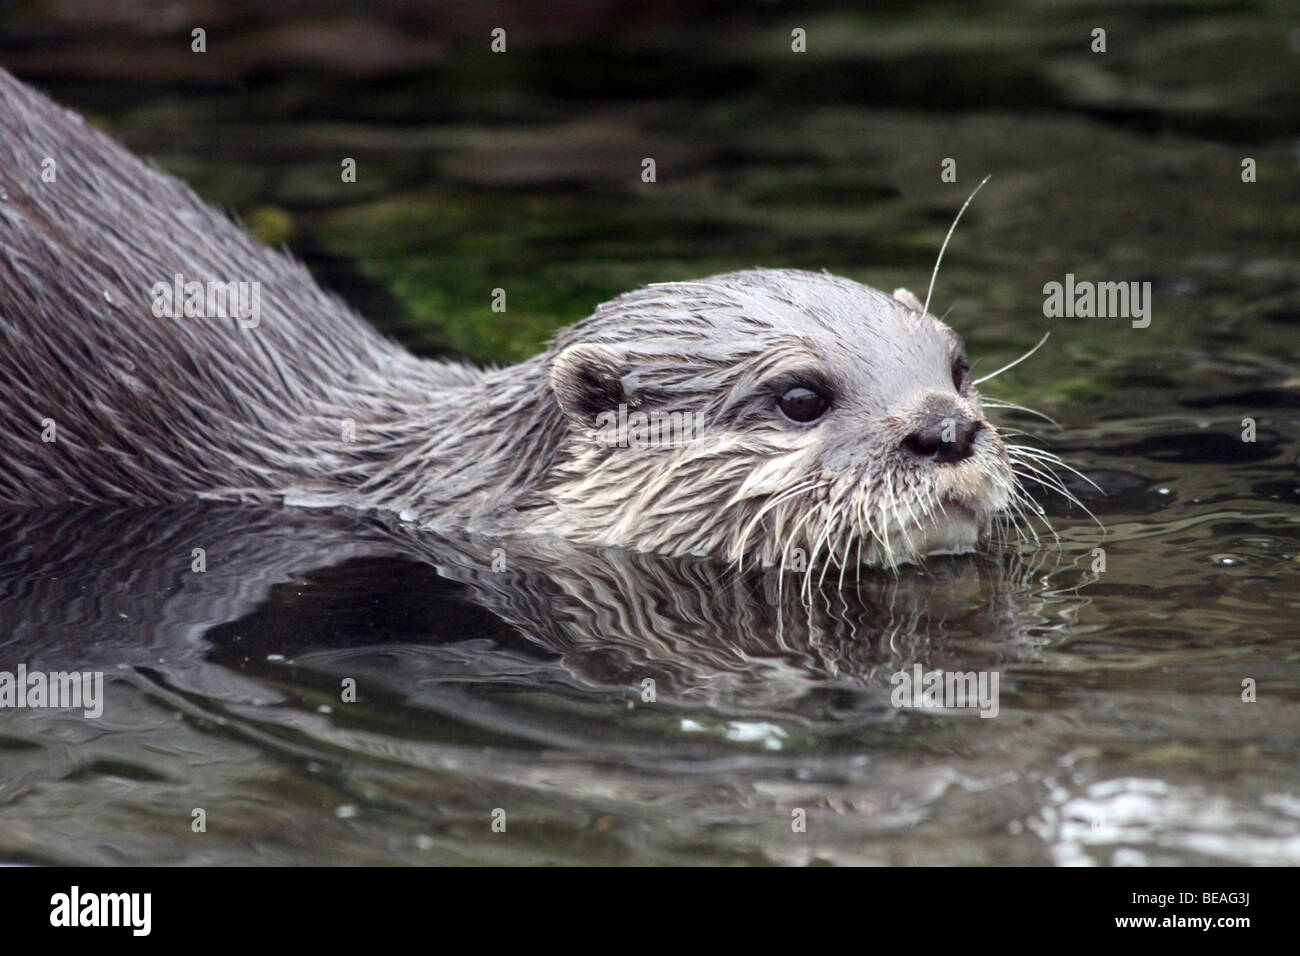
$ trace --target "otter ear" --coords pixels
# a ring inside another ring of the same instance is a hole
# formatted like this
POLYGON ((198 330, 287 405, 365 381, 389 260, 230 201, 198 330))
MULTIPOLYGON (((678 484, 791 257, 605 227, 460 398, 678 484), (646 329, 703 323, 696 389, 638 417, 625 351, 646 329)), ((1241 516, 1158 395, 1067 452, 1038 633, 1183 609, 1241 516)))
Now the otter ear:
POLYGON ((618 405, 627 401, 623 381, 626 373, 623 360, 616 352, 604 346, 591 343, 580 343, 567 348, 554 359, 551 371, 551 385, 561 409, 571 420, 588 427, 593 427, 600 413, 617 409, 618 405))
POLYGON ((924 308, 923 304, 913 293, 906 289, 902 288, 898 288, 893 291, 892 295, 898 301, 909 308, 919 312, 923 312, 924 308))

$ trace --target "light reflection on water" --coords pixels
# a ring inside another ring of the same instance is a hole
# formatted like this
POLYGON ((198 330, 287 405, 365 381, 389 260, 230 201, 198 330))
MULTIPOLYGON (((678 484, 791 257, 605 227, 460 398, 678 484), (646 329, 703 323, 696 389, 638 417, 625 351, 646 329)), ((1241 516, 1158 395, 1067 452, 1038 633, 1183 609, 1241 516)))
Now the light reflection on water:
MULTIPOLYGON (((1059 55, 1054 4, 1047 25, 1016 32, 1017 51, 981 50, 999 31, 964 32, 965 56, 918 27, 887 23, 833 67, 855 75, 860 55, 881 91, 783 107, 741 90, 691 92, 633 111, 552 92, 498 107, 489 95, 450 111, 440 76, 414 75, 340 103, 337 85, 299 82, 184 98, 141 90, 67 84, 68 101, 111 114, 117 132, 253 220, 290 216, 292 242, 332 287, 421 346, 513 353, 631 284, 757 265, 829 268, 884 288, 925 285, 936 247, 970 184, 938 185, 930 157, 960 155, 962 176, 995 172, 956 235, 936 291, 936 309, 967 338, 978 375, 1006 363, 1051 329, 1045 350, 986 389, 1053 414, 1060 430, 1009 412, 994 419, 1035 434, 1105 489, 1067 482, 1104 521, 1107 535, 1048 495, 1061 551, 949 559, 828 597, 811 612, 697 563, 511 547, 511 574, 486 573, 485 542, 419 537, 396 524, 338 513, 191 508, 122 512, 76 509, 0 516, 0 668, 103 669, 108 702, 98 721, 59 711, 0 711, 0 860, 72 863, 1055 863, 1059 864, 1300 863, 1300 725, 1296 337, 1300 269, 1291 250, 1299 201, 1289 143, 1225 121, 1291 129, 1268 21, 1240 19, 1179 102, 1146 101, 1160 85, 1084 82, 1095 65, 1059 55), (1043 319, 1041 287, 1065 275, 1156 282, 1151 329, 1043 319), (929 669, 1000 672, 999 716, 891 707, 890 675, 917 662, 929 669), (317 153, 362 150, 382 131, 394 158, 345 201, 319 187, 317 153), (680 163, 658 194, 616 185, 625 146, 652 138, 680 163), (512 312, 486 333, 454 327, 497 283, 511 284, 512 312), (1234 42, 1249 47, 1257 102, 1242 120, 1230 60, 1234 42), (961 91, 963 113, 931 110, 908 77, 961 91), (897 28, 930 56, 880 65, 897 28), (1266 175, 1250 188, 1231 179, 1247 149, 1266 175), (576 119, 587 132, 576 172, 562 168, 576 119), (303 106, 295 124, 271 107, 290 92, 303 106), (189 572, 190 549, 208 548, 207 573, 189 572), (357 680, 358 701, 340 701, 342 679, 357 680), (1257 441, 1240 440, 1245 417, 1258 420, 1257 441), (494 808, 508 814, 506 834, 490 831, 494 808), (566 187, 564 178, 600 182, 600 192, 566 187), (1092 574, 1095 547, 1106 548, 1106 571, 1092 574), (190 829, 195 808, 206 810, 206 833, 190 829), (1023 85, 1023 112, 1002 101, 1023 85), (379 99, 400 122, 372 118, 379 99)), ((1199 59, 1200 13, 1152 40, 1169 52, 1140 57, 1152 75, 1199 59)))
MULTIPOLYGON (((1150 590, 1130 605, 1122 587, 1077 573, 1067 550, 1035 571, 1016 557, 947 559, 923 574, 878 575, 812 613, 794 600, 778 611, 754 581, 722 580, 709 565, 610 552, 514 551, 510 575, 489 572, 492 542, 442 540, 364 517, 289 511, 276 513, 207 507, 141 512, 65 510, 5 515, 3 659, 49 670, 101 668, 108 674, 105 716, 94 722, 60 710, 0 713, 0 849, 7 859, 65 862, 693 862, 1296 862, 1295 638, 1257 629, 1249 642, 1189 640, 1173 629, 1136 638, 1107 604, 1151 615, 1150 590), (889 676, 916 663, 948 670, 998 670, 1003 680, 998 718, 891 708, 889 676), (205 575, 188 574, 188 541, 223 542, 205 575), (1237 674, 1255 674, 1264 702, 1240 703, 1237 674), (489 831, 492 810, 507 810, 509 837, 489 831), (357 703, 339 701, 342 678, 357 680, 357 703), (190 832, 193 808, 207 811, 207 833, 190 832), (794 809, 806 813, 806 833, 790 831, 794 809), (656 679, 657 700, 643 701, 644 678, 656 679)), ((1204 560, 1204 574, 1241 573, 1204 560)))

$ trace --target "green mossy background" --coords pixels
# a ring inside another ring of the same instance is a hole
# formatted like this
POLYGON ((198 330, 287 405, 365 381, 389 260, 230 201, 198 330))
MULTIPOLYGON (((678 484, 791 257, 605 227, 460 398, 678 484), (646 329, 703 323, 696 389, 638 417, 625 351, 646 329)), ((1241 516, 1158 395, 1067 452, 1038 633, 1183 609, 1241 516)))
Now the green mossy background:
MULTIPOLYGON (((0 745, 0 861, 22 863, 485 863, 1296 864, 1297 714, 1300 399, 1299 7, 1292 0, 890 1, 861 8, 827 2, 358 0, 23 0, 0 9, 0 63, 172 172, 273 246, 283 246, 376 326, 423 354, 512 363, 606 299, 639 285, 756 266, 823 269, 922 295, 952 217, 979 180, 991 174, 949 246, 931 306, 965 336, 977 377, 1003 366, 1052 333, 1036 355, 980 388, 1052 414, 1060 430, 1000 407, 991 416, 1004 436, 1045 444, 1104 488, 1060 475, 1107 527, 1105 533, 1060 497, 1038 492, 1062 546, 1045 537, 1023 582, 962 565, 907 569, 889 582, 879 624, 929 666, 1004 673, 1000 718, 887 710, 889 674, 827 667, 837 655, 758 653, 739 619, 662 632, 665 656, 690 641, 718 655, 697 698, 642 706, 639 648, 611 640, 598 682, 540 661, 547 646, 441 584, 462 572, 354 558, 315 554, 305 524, 345 518, 291 508, 248 521, 258 538, 193 530, 204 547, 254 562, 221 598, 142 572, 132 542, 158 541, 159 514, 106 516, 123 547, 31 582, 21 573, 51 525, 10 523, 6 636, 11 660, 41 660, 46 648, 115 665, 111 717, 93 728, 49 709, 10 715, 0 745), (1045 318, 1042 287, 1070 273, 1081 280, 1151 282, 1153 320, 1045 318), (792 693, 757 710, 728 688, 741 669, 792 693), (274 557, 281 541, 323 567, 291 577, 274 557), (336 707, 338 672, 366 677, 359 704, 336 707), (186 837, 193 806, 210 811, 210 831, 186 837), (509 839, 488 830, 492 808, 509 807, 509 839), (790 807, 809 809, 808 832, 792 833, 790 807), (508 27, 507 53, 490 53, 490 30, 508 27), (1257 704, 1240 699, 1243 676, 1260 681, 1257 704), (193 26, 207 29, 207 53, 190 52, 193 26), (1242 158, 1258 161, 1258 182, 1241 182, 1242 158), (1095 27, 1107 29, 1107 53, 1090 52, 1095 27), (640 181, 644 157, 656 159, 657 183, 640 181), (806 30, 807 53, 790 51, 793 28, 806 30), (357 182, 341 182, 343 159, 357 160, 357 182), (957 182, 940 180, 945 157, 957 160, 957 182), (495 288, 507 291, 507 312, 490 311, 495 288), (1244 418, 1258 423, 1258 441, 1242 441, 1244 418)), ((586 613, 537 576, 538 600, 586 613)), ((354 540, 349 517, 323 541, 354 540)))
POLYGON ((954 212, 982 176, 993 175, 957 231, 936 288, 933 307, 965 335, 984 368, 997 367, 1052 330, 1040 360, 1001 379, 1008 398, 1052 404, 1086 402, 1122 388, 1145 353, 1230 349, 1249 339, 1266 354, 1289 343, 1296 285, 1300 199, 1292 139, 1299 108, 1296 12, 1281 4, 1039 2, 887 4, 868 14, 831 5, 662 5, 656 13, 616 4, 601 14, 551 13, 520 3, 494 13, 511 23, 505 54, 491 53, 489 16, 405 24, 397 7, 309 4, 284 10, 263 3, 196 5, 188 22, 210 22, 207 54, 188 54, 185 25, 132 33, 129 11, 99 27, 83 18, 52 33, 60 9, 40 2, 21 4, 0 54, 239 218, 266 243, 286 246, 379 327, 421 353, 508 364, 535 353, 557 329, 588 315, 598 303, 639 285, 758 266, 827 269, 888 289, 902 284, 921 293, 954 212), (1096 280, 1152 280, 1157 294, 1155 322, 1138 337, 1109 322, 1044 319, 1042 285, 1069 272, 1096 280), (96 49, 112 50, 115 31, 141 47, 129 76, 105 52, 97 80, 96 49), (27 56, 22 25, 42 36, 42 56, 27 56), (1240 160, 1257 159, 1259 182, 1240 182, 1240 160), (1107 29, 1107 53, 1090 52, 1092 28, 1107 29), (939 180, 943 158, 957 159, 957 183, 939 180), (342 158, 357 160, 357 182, 341 182, 342 158), (795 26, 807 31, 807 53, 790 51, 795 26), (657 182, 641 182, 642 158, 655 158, 657 182), (496 288, 506 290, 507 311, 490 310, 496 288), (292 39, 305 31, 316 39, 305 54, 292 39), (76 57, 75 75, 57 66, 76 57))

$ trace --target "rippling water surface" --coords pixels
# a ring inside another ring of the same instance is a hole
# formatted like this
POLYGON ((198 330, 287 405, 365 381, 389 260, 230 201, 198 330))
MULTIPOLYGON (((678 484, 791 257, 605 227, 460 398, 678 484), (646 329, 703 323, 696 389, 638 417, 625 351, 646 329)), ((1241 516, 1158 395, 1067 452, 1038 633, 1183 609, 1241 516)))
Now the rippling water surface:
POLYGON ((1104 60, 1085 52, 1092 9, 1053 2, 1008 13, 949 10, 869 21, 821 12, 809 35, 834 51, 791 60, 786 20, 765 12, 700 47, 697 33, 576 25, 571 50, 520 51, 504 78, 486 55, 401 47, 403 62, 344 63, 344 26, 310 69, 286 67, 266 22, 243 21, 239 63, 211 54, 197 76, 161 57, 139 59, 145 75, 114 73, 129 26, 93 45, 42 3, 22 6, 0 62, 53 91, 298 255, 381 326, 423 351, 510 362, 605 298, 637 284, 757 265, 827 268, 883 288, 923 288, 947 224, 980 176, 994 174, 959 226, 934 296, 986 374, 1053 333, 1035 357, 987 384, 988 394, 1041 409, 1060 427, 1009 411, 998 422, 1061 455, 1102 487, 1068 484, 1107 529, 1037 488, 1060 542, 828 584, 808 607, 773 578, 737 578, 708 563, 417 535, 379 516, 196 506, 142 511, 76 508, 0 515, 0 669, 104 670, 107 702, 97 721, 69 711, 0 710, 0 859, 68 863, 1300 863, 1300 561, 1297 110, 1295 34, 1276 8, 1167 4, 1163 19, 1105 7, 1114 51, 1104 60), (998 716, 892 707, 890 675, 914 667, 999 673, 998 716), (1152 323, 1043 317, 1043 283, 1078 278, 1153 283, 1152 323), (357 188, 338 188, 337 156, 361 158, 357 188), (660 182, 641 184, 639 160, 659 156, 660 182), (509 289, 510 312, 490 313, 490 289, 509 289), (939 159, 957 158, 958 183, 939 182, 939 159), (1258 183, 1241 182, 1242 157, 1258 161, 1258 183), (207 572, 191 572, 192 548, 207 550, 207 572))

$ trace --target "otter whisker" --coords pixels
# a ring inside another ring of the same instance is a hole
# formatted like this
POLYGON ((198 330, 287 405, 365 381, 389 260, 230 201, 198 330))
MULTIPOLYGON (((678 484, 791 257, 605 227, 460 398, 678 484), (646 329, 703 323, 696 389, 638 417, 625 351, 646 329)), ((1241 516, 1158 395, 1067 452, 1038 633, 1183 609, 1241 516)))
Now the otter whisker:
POLYGON ((1028 543, 1025 532, 1032 537, 1035 545, 1041 545, 1041 539, 1034 529, 1031 513, 1039 517, 1055 538, 1055 531, 1041 513, 1039 507, 1026 490, 1014 482, 1007 482, 1002 485, 1009 495, 1009 503, 1014 512, 1010 515, 1012 526, 1024 542, 1028 543), (1016 520, 1017 516, 1023 519, 1023 531, 1021 522, 1016 520))
POLYGON ((856 512, 853 523, 858 535, 858 547, 856 561, 858 567, 857 580, 861 581, 862 549, 864 541, 869 541, 878 549, 882 548, 884 544, 871 519, 870 511, 863 499, 859 498, 856 501, 856 512))
MULTIPOLYGON (((832 531, 837 530, 842 520, 836 507, 832 506, 829 517, 825 522, 822 533, 818 536, 805 578, 808 596, 810 603, 812 598, 812 592, 811 577, 817 557, 822 551, 823 543, 830 543, 832 531)), ((816 586, 819 591, 823 585, 826 573, 834 556, 833 550, 827 549, 827 560, 821 563, 822 570, 816 586)))
POLYGON ((841 594, 841 600, 843 600, 842 594, 845 576, 849 562, 848 559, 848 553, 854 541, 855 537, 859 537, 858 533, 850 521, 844 551, 843 558, 839 560, 840 566, 840 574, 837 587, 841 594))
POLYGON ((1034 508, 1027 508, 1023 503, 1017 503, 1013 511, 1000 516, 1004 524, 999 527, 1004 534, 1003 541, 1010 540, 1004 535, 1008 527, 1016 534, 1023 545, 1028 546, 1031 538, 1035 547, 1042 547, 1042 540, 1034 528, 1031 513, 1038 516, 1050 534, 1056 539, 1055 533, 1050 524, 1034 508))
POLYGON ((999 428, 999 433, 1004 439, 1008 438, 1027 437, 1041 440, 1041 436, 1034 432, 1022 429, 999 428))
POLYGON ((814 491, 818 488, 825 486, 828 482, 819 483, 814 479, 810 479, 776 495, 762 506, 755 516, 745 527, 735 548, 738 573, 743 567, 745 549, 749 536, 755 527, 767 513, 779 504, 797 494, 807 491, 814 491))
MULTIPOLYGON (((822 533, 817 539, 813 551, 813 555, 805 572, 803 587, 806 594, 807 607, 811 608, 813 597, 813 574, 819 564, 822 569, 822 580, 824 580, 825 569, 829 567, 829 555, 826 561, 820 560, 823 544, 827 539, 833 525, 833 521, 827 521, 822 533)), ((818 590, 822 584, 819 580, 818 590)))
POLYGON ((1032 459, 1021 458, 1012 458, 1012 465, 1014 473, 1023 478, 1036 481, 1050 488, 1082 508, 1082 504, 1065 486, 1057 476, 1038 464, 1032 459), (1027 471, 1015 471, 1017 465, 1027 471))
MULTIPOLYGON (((907 510, 912 526, 918 528, 922 526, 920 521, 916 516, 906 498, 902 498, 902 506, 907 510)), ((904 537, 907 542, 909 552, 913 553, 917 553, 917 549, 914 544, 910 535, 905 527, 901 528, 904 537)))
POLYGON ((1027 490, 1016 484, 1011 490, 1011 500, 1015 514, 1023 521, 1016 524, 1017 530, 1022 527, 1032 539, 1036 546, 1041 546, 1041 539, 1033 524, 1035 518, 1041 521, 1055 540, 1059 540, 1054 529, 1042 509, 1027 490))
POLYGON ((1020 545, 1028 546, 1028 539, 1019 526, 1014 515, 1010 513, 1004 513, 996 516, 991 524, 990 533, 991 538, 995 539, 1005 547, 1012 545, 1011 536, 1013 533, 1019 540, 1020 545))
POLYGON ((957 213, 942 244, 935 263, 922 312, 923 316, 928 314, 928 307, 942 259, 948 244, 962 215, 985 183, 990 179, 992 175, 986 175, 970 194, 957 213))
MULTIPOLYGON (((1054 476, 1036 471, 1027 472, 1015 470, 1013 465, 1013 470, 1017 477, 1026 481, 1032 481, 1064 495, 1069 495, 1068 491, 1063 491, 1049 480, 1054 476)), ((1029 500, 1034 506, 1035 511, 1041 520, 1048 524, 1044 507, 1026 491, 1025 493, 1029 500)), ((1087 508, 1080 504, 1080 508, 1086 512, 1087 508)), ((1025 464, 1026 469, 1031 467, 1025 464)))
POLYGON ((781 576, 778 580, 778 602, 781 596, 786 567, 788 552, 795 539, 799 528, 815 513, 811 509, 801 518, 791 530, 785 545, 781 553, 780 572, 781 576))
POLYGON ((826 574, 830 567, 831 563, 836 558, 834 550, 830 545, 831 540, 829 536, 829 531, 833 528, 837 529, 842 522, 842 520, 837 512, 832 522, 828 522, 827 530, 823 535, 823 539, 827 541, 828 545, 827 554, 827 560, 824 564, 817 586, 819 591, 823 586, 826 574))
POLYGON ((1024 468, 1029 469, 1029 474, 1019 471, 1014 472, 1021 478, 1038 482, 1062 495, 1068 501, 1076 506, 1086 514, 1098 527, 1105 534, 1106 530, 1104 525, 1091 510, 1059 482, 1055 476, 1036 467, 1022 460, 1018 463, 1024 468))
POLYGON ((891 513, 893 509, 892 498, 892 490, 886 485, 881 489, 888 500, 882 500, 877 510, 880 515, 881 521, 880 525, 882 530, 884 550, 883 556, 888 566, 896 572, 897 568, 893 548, 890 542, 889 529, 889 522, 892 515, 886 513, 885 506, 889 504, 891 513))
POLYGON ((1035 346, 1018 358, 990 374, 974 380, 972 385, 979 385, 993 378, 1014 367, 1027 359, 1037 352, 1050 336, 1050 331, 1043 336, 1035 346))
POLYGON ((887 564, 893 564, 893 549, 889 541, 889 523, 885 514, 885 505, 884 496, 888 493, 888 489, 880 488, 880 503, 872 509, 880 516, 880 536, 881 556, 887 564))
POLYGON ((857 552, 855 562, 855 586, 860 589, 861 583, 862 553, 863 535, 858 532, 857 539, 857 552))
POLYGON ((1012 454, 1027 455, 1050 464, 1058 466, 1072 473, 1089 484, 1100 493, 1105 494, 1104 490, 1092 479, 1077 469, 1062 460, 1054 453, 1047 450, 1025 445, 1009 445, 1008 449, 1012 454))
MULTIPOLYGON (((1018 411, 1041 418, 1059 428, 1059 423, 1050 416, 1029 407, 1001 399, 982 398, 982 403, 986 408, 1005 409, 1018 411)), ((1005 434, 1005 430, 999 429, 999 431, 1005 434)))
POLYGON ((1037 479, 1055 490, 1072 503, 1084 510, 1088 510, 1083 504, 1064 484, 1060 477, 1051 471, 1048 466, 1051 462, 1032 456, 1012 455, 1012 466, 1019 465, 1034 473, 1037 479))
MULTIPOLYGON (((1060 428, 1062 423, 1034 408, 1007 401, 1003 398, 981 398, 984 408, 1008 408, 1012 411, 1021 411, 1028 415, 1033 415, 1060 428)), ((1002 431, 1001 427, 998 431, 1002 431)))
POLYGON ((843 615, 853 629, 856 637, 856 624, 848 617, 851 613, 844 591, 844 584, 849 564, 849 552, 855 540, 859 535, 852 522, 849 521, 843 557, 840 561, 840 573, 837 585, 837 592, 839 596, 843 615))

